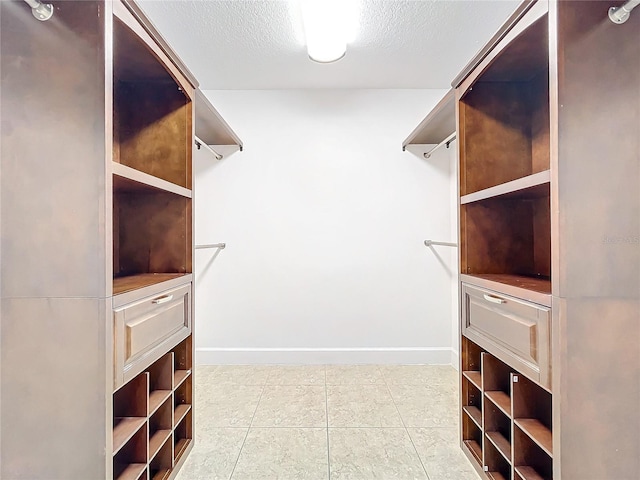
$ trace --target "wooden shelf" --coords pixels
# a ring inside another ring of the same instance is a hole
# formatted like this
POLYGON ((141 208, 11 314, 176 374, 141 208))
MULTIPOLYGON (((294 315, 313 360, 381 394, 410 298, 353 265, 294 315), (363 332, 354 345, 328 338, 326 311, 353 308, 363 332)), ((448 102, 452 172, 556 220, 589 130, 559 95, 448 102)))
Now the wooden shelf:
POLYGON ((465 440, 464 443, 479 463, 482 464, 482 450, 479 444, 479 443, 474 440, 465 440))
POLYGON ((537 473, 532 467, 526 466, 515 466, 515 472, 524 480, 544 480, 544 478, 537 473))
POLYGON ((550 170, 544 170, 544 171, 530 175, 476 192, 461 196, 460 201, 461 204, 467 204, 491 198, 501 197, 506 198, 517 198, 521 199, 534 198, 549 196, 550 192, 550 170))
POLYGON ((463 376, 469 380, 478 390, 482 391, 482 382, 481 373, 478 371, 464 371, 463 376))
POLYGON ((115 278, 113 280, 113 295, 118 295, 126 292, 153 285, 181 277, 187 275, 191 275, 188 273, 147 273, 115 278))
POLYGON ((149 441, 149 460, 153 459, 160 450, 166 441, 172 434, 172 430, 167 429, 165 430, 159 430, 155 432, 152 436, 149 441))
POLYGON ((171 390, 156 390, 151 392, 149 396, 149 416, 153 415, 160 406, 171 396, 172 392, 171 390))
POLYGON ((188 447, 191 442, 191 439, 183 438, 184 439, 179 439, 176 444, 174 450, 175 454, 174 452, 175 461, 177 462, 184 453, 188 447))
POLYGON ((489 391, 485 392, 485 396, 494 404, 504 413, 511 418, 511 400, 509 396, 505 393, 501 391, 489 391))
POLYGON ((468 283, 523 299, 531 302, 550 307, 551 305, 551 281, 547 279, 520 275, 508 274, 474 274, 462 273, 461 278, 462 282, 468 283))
POLYGON ((482 414, 480 409, 474 406, 463 406, 463 410, 474 422, 478 427, 478 428, 482 429, 482 414))
POLYGON ((455 92, 452 88, 438 103, 420 123, 402 144, 403 150, 410 144, 438 144, 456 131, 455 104, 455 92))
POLYGON ((126 165, 121 164, 117 162, 112 162, 113 182, 113 188, 115 192, 139 193, 163 191, 173 193, 188 198, 192 198, 192 191, 188 189, 146 173, 140 171, 126 165))
POLYGON ((522 418, 513 420, 516 426, 517 426, 543 450, 548 456, 553 457, 552 438, 552 432, 537 419, 525 419, 522 418))
POLYGON ((140 463, 135 463, 127 466, 117 478, 117 480, 138 480, 145 471, 147 465, 140 463))
POLYGON ((135 434, 146 422, 146 418, 136 417, 123 417, 121 418, 116 418, 113 430, 113 455, 115 455, 135 434))
POLYGON ((175 407, 174 414, 174 428, 178 425, 183 418, 187 415, 191 408, 191 404, 180 404, 175 407))
POLYGON ((238 145, 241 151, 243 150, 243 143, 227 123, 220 115, 200 89, 197 89, 195 93, 195 135, 208 145, 238 145))
POLYGON ((188 378, 191 373, 191 372, 190 368, 189 370, 176 370, 174 373, 174 389, 176 389, 188 378))
POLYGON ((486 436, 496 448, 501 455, 511 464, 511 443, 499 432, 496 431, 492 432, 486 432, 486 436))

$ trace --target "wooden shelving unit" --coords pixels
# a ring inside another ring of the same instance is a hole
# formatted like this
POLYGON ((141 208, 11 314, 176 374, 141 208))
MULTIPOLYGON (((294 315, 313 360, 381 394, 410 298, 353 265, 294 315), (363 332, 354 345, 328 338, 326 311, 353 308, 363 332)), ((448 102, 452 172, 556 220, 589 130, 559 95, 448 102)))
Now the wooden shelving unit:
MULTIPOLYGON (((551 393, 520 374, 511 367, 467 338, 462 337, 461 413, 462 437, 462 447, 479 471, 491 478, 517 479, 518 477, 527 478, 537 471, 548 473, 552 460, 551 393), (473 373, 474 382, 469 379, 469 372, 473 373), (466 370, 477 368, 481 370, 466 370), (520 473, 516 473, 516 466, 520 473)), ((551 479, 551 475, 540 478, 551 479)))
POLYGON ((452 88, 445 95, 402 143, 403 151, 408 145, 439 144, 456 131, 455 118, 455 92, 452 88))
POLYGON ((175 469, 177 456, 174 455, 174 446, 178 445, 183 454, 191 444, 193 428, 192 419, 192 390, 191 369, 183 369, 192 362, 191 341, 189 337, 155 362, 146 370, 114 392, 114 442, 114 472, 127 472, 128 476, 140 471, 140 465, 149 470, 150 478, 168 478, 175 469), (183 379, 179 386, 173 383, 176 374, 183 379), (160 394, 165 399, 156 406, 160 394), (117 444, 115 440, 117 430, 119 440, 117 444), (176 371, 176 365, 184 368, 176 371), (122 422, 119 418, 126 418, 126 423, 122 422), (127 430, 126 436, 123 429, 125 425, 127 430))
POLYGON ((0 2, 0 57, 10 73, 0 78, 3 106, 0 132, 3 205, 12 205, 2 213, 2 364, 13 366, 2 374, 2 447, 0 478, 103 479, 143 480, 175 474, 193 445, 192 409, 174 430, 174 380, 192 389, 193 268, 193 157, 194 130, 205 124, 202 136, 216 143, 242 145, 239 139, 205 98, 203 108, 197 81, 134 0, 54 1, 55 12, 50 22, 38 22, 23 2, 0 2), (51 405, 65 405, 53 414, 51 405), (174 446, 180 445, 177 463, 174 446))

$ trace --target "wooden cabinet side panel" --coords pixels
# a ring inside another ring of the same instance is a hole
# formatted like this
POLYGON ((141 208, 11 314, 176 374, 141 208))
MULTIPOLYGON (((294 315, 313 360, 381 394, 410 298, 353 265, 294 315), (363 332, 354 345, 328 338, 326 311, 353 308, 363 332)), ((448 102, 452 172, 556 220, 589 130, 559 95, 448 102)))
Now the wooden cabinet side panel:
POLYGON ((52 21, 36 22, 24 2, 1 2, 0 55, 2 107, 0 120, 2 124, 0 143, 2 211, 2 296, 7 297, 103 297, 107 295, 108 260, 105 244, 110 235, 108 178, 105 170, 106 132, 105 38, 104 1, 58 2, 52 21))
POLYGON ((559 101, 558 132, 559 139, 557 167, 559 206, 558 216, 552 220, 559 237, 559 268, 555 273, 560 297, 591 297, 638 298, 640 293, 640 16, 637 8, 625 24, 616 25, 607 17, 608 3, 603 1, 558 2, 559 59, 558 86, 559 101))
POLYGON ((2 333, 0 349, 1 409, 0 415, 1 455, 0 477, 17 480, 84 479, 104 479, 111 469, 111 458, 105 452, 111 452, 112 380, 110 364, 111 333, 105 321, 107 299, 8 299, 2 299, 2 333))

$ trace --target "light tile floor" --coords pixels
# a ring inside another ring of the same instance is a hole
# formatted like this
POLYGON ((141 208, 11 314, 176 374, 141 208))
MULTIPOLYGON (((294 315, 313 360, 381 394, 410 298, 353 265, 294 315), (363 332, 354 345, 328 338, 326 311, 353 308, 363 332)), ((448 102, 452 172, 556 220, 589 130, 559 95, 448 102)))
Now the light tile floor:
POLYGON ((196 444, 176 480, 356 480, 415 480, 476 480, 480 479, 458 446, 458 411, 457 374, 453 368, 446 366, 390 366, 356 365, 350 366, 206 366, 196 368, 196 397, 195 402, 196 444))

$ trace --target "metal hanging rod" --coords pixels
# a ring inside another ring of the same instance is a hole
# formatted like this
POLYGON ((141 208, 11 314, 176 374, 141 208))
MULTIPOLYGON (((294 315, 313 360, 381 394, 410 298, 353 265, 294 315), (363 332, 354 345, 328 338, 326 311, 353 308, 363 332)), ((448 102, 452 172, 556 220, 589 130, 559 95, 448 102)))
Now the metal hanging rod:
POLYGON ((628 19, 632 10, 637 6, 640 5, 640 0, 630 0, 623 5, 619 7, 610 7, 608 13, 610 18, 613 23, 620 24, 625 23, 628 19))
POLYGON ((450 143, 454 140, 456 139, 456 133, 454 132, 449 136, 437 145, 427 152, 423 154, 425 158, 430 158, 433 152, 435 151, 444 145, 446 145, 446 148, 449 148, 450 143))
POLYGON ((195 144, 197 147, 199 151, 201 147, 203 147, 214 155, 217 160, 221 160, 223 157, 223 155, 218 153, 212 148, 196 136, 195 137, 195 144))
POLYGON ((455 247, 459 246, 455 243, 447 242, 441 242, 429 240, 424 240, 424 245, 428 247, 434 245, 455 247))
POLYGON ((196 244, 195 249, 209 249, 213 248, 222 249, 226 248, 226 243, 217 243, 215 244, 209 244, 197 245, 196 244))

